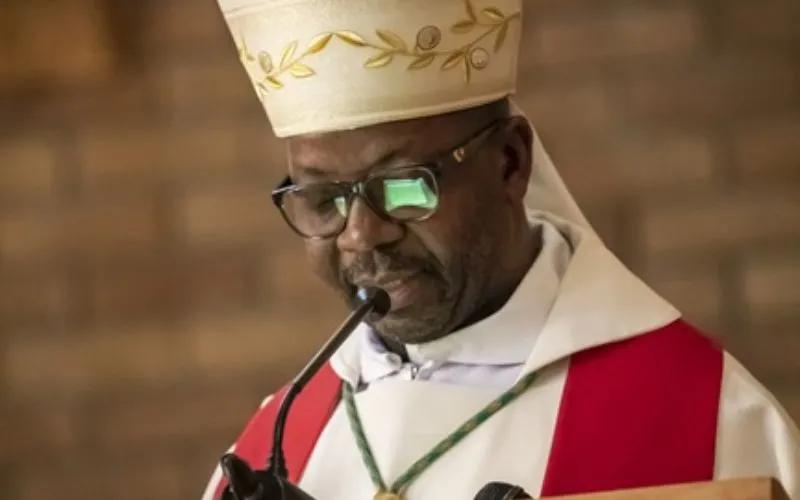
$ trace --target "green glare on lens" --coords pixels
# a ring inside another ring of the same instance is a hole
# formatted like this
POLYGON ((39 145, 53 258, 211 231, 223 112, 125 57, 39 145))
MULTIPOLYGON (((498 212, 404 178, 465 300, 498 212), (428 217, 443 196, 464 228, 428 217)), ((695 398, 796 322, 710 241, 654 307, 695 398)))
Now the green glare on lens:
POLYGON ((347 201, 345 197, 339 196, 334 199, 335 205, 339 213, 343 217, 347 217, 347 201))
POLYGON ((398 208, 409 207, 431 209, 435 208, 438 203, 438 198, 432 191, 424 179, 385 179, 383 183, 384 185, 384 208, 388 213, 398 208))

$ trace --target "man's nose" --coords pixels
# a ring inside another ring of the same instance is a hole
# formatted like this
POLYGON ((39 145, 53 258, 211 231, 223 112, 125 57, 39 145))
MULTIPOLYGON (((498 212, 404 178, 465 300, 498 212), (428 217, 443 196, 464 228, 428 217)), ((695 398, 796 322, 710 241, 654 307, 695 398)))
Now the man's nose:
POLYGON ((361 197, 356 197, 351 204, 346 225, 344 229, 337 238, 337 245, 341 251, 363 252, 370 251, 380 246, 393 243, 402 239, 405 232, 403 227, 396 222, 380 217, 361 197))

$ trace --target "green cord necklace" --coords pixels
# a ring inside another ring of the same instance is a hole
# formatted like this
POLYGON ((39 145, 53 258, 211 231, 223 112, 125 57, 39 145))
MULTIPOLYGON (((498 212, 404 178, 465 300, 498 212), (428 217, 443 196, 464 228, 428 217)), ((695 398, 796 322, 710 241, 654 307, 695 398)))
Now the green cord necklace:
POLYGON ((342 392, 349 423, 363 462, 377 491, 373 500, 403 500, 403 494, 414 480, 418 477, 430 466, 478 427, 500 410, 516 399, 531 387, 537 375, 533 372, 526 375, 513 386, 487 405, 448 436, 441 441, 422 457, 414 463, 388 487, 381 475, 370 446, 366 439, 361 421, 355 405, 354 388, 349 384, 345 383, 342 392))

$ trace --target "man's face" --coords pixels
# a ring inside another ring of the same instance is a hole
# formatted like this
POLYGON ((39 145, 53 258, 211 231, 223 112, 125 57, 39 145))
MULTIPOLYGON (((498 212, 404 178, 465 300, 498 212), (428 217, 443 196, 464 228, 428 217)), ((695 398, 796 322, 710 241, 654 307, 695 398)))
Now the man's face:
MULTIPOLYGON (((497 232, 507 230, 507 200, 501 149, 496 146, 502 129, 463 163, 446 166, 437 180, 439 203, 434 215, 423 221, 401 223, 381 216, 358 196, 350 207, 345 228, 337 236, 319 240, 306 240, 307 255, 314 271, 351 302, 357 287, 377 286, 387 291, 392 301, 392 309, 387 315, 372 325, 379 334, 393 342, 414 343, 430 341, 448 334, 480 306, 498 262, 497 232)), ((490 123, 468 123, 446 116, 389 124, 345 132, 289 139, 290 175, 294 183, 301 186, 319 182, 359 180, 369 173, 388 172, 399 167, 429 163, 462 144, 490 123)))

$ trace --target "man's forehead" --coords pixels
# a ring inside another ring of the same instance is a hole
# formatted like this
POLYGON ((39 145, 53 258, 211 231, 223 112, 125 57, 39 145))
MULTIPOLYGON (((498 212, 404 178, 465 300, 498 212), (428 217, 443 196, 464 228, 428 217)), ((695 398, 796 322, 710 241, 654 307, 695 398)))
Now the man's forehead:
POLYGON ((411 148, 412 141, 395 138, 377 138, 372 140, 368 138, 358 141, 336 140, 325 140, 328 138, 319 138, 315 140, 305 140, 295 141, 295 146, 290 148, 290 172, 301 177, 345 177, 358 176, 371 170, 390 166, 399 162, 407 161, 412 157, 411 148))
POLYGON ((444 126, 434 127, 431 120, 416 120, 412 122, 395 123, 346 131, 300 136, 288 139, 290 167, 293 172, 310 174, 331 172, 347 175, 354 173, 410 161, 421 160, 440 149, 442 144, 447 143, 450 134, 444 126))

